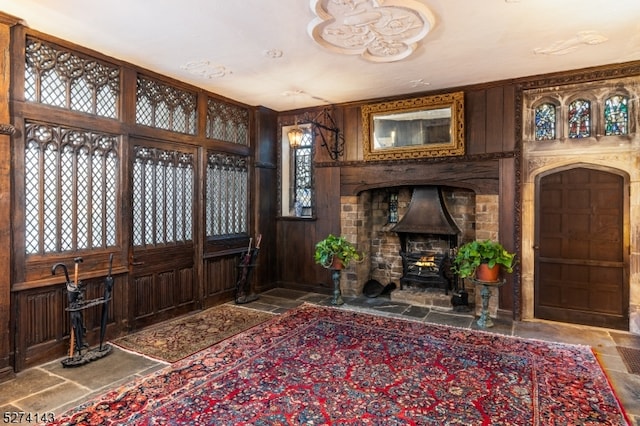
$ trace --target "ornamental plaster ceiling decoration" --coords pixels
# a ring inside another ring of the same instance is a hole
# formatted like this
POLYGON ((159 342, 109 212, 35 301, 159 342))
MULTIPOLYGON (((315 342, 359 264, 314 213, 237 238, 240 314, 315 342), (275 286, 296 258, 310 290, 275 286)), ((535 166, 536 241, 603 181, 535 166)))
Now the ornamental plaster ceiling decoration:
POLYGON ((611 64, 640 60, 640 0, 253 0, 153 0, 1 0, 0 11, 22 18, 30 28, 243 103, 280 111, 324 105, 455 90, 463 86, 611 64))
POLYGON ((318 16, 309 23, 309 34, 320 45, 334 52, 348 54, 358 54, 370 62, 392 62, 402 60, 414 52, 418 42, 426 36, 433 26, 435 20, 431 12, 425 5, 413 0, 393 0, 385 2, 373 0, 311 0, 312 11, 318 16))

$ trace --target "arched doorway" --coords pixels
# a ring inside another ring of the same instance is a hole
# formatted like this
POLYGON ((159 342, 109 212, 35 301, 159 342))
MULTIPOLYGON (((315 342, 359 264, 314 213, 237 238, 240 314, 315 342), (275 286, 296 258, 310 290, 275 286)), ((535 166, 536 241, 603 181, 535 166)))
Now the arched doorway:
POLYGON ((629 244, 627 235, 628 183, 623 176, 601 168, 591 168, 582 166, 553 170, 538 177, 536 188, 534 283, 534 309, 536 318, 621 329, 629 329, 629 244))

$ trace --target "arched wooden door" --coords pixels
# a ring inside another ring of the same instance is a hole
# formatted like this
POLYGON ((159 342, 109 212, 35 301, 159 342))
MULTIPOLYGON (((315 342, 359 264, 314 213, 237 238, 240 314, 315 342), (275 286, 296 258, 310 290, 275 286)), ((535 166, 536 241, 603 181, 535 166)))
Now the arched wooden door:
POLYGON ((553 173, 542 177, 537 188, 535 283, 535 299, 534 306, 536 318, 628 330, 629 283, 628 270, 628 240, 625 236, 625 216, 628 209, 627 184, 622 176, 604 171, 582 167, 578 167, 553 173))

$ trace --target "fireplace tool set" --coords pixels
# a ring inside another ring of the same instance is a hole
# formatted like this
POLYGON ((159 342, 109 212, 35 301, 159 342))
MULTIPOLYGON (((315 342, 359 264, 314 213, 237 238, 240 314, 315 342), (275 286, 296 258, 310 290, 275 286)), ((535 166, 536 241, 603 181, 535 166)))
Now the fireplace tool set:
POLYGON ((256 244, 254 248, 252 248, 253 238, 250 238, 247 251, 241 255, 240 262, 238 266, 239 270, 239 278, 236 285, 235 294, 235 304, 244 304, 249 303, 258 299, 258 296, 253 293, 248 278, 251 271, 256 265, 256 260, 259 253, 262 235, 260 233, 256 238, 256 244))
POLYGON ((68 306, 65 310, 69 312, 71 325, 70 338, 69 356, 61 361, 63 367, 77 367, 104 357, 112 352, 112 346, 104 343, 108 311, 108 303, 111 299, 114 280, 112 274, 113 253, 109 260, 109 271, 104 283, 104 297, 88 300, 84 300, 85 290, 83 283, 78 280, 79 272, 79 265, 84 260, 80 257, 74 258, 74 280, 71 281, 66 264, 58 263, 52 266, 51 273, 55 276, 57 268, 62 268, 65 274, 68 306), (102 305, 100 337, 100 342, 98 347, 91 349, 84 339, 86 331, 83 321, 83 311, 91 307, 102 305))

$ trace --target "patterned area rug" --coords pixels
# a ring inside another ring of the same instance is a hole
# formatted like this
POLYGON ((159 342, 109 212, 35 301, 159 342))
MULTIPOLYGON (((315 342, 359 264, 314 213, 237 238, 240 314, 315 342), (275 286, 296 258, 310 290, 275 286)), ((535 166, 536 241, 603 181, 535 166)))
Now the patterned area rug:
POLYGON ((175 362, 204 349, 240 332, 248 329, 273 317, 275 314, 224 304, 203 311, 193 315, 173 320, 147 328, 139 332, 114 340, 112 343, 126 349, 154 358, 170 362, 175 362))
POLYGON ((136 382, 111 392, 60 417, 57 424, 216 425, 323 425, 327 424, 358 425, 627 425, 626 417, 592 351, 587 347, 556 344, 365 314, 331 308, 305 305, 235 336, 136 382))

